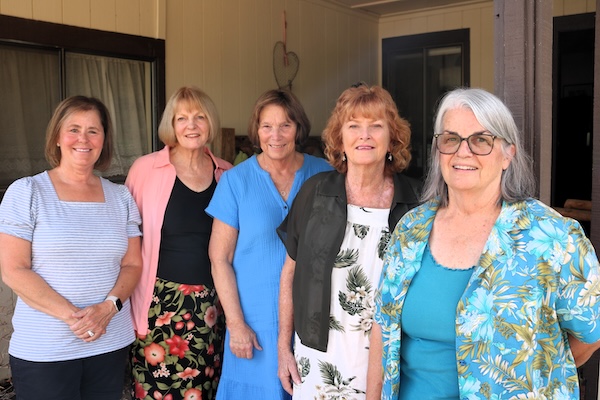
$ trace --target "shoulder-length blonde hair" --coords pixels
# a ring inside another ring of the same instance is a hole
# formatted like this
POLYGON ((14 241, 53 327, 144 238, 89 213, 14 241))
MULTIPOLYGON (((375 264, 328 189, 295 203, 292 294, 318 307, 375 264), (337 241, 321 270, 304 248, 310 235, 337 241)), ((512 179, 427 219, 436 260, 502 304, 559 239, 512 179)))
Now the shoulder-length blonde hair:
POLYGON ((112 161, 113 151, 113 127, 109 111, 103 103, 96 98, 78 95, 69 97, 63 100, 56 108, 46 130, 45 157, 52 168, 56 167, 60 165, 61 157, 61 150, 57 145, 61 129, 66 119, 76 112, 96 111, 97 112, 104 131, 104 139, 102 151, 98 159, 94 164, 94 168, 100 171, 104 171, 108 169, 112 161))
POLYGON ((379 86, 368 86, 364 83, 347 88, 339 97, 322 135, 325 148, 324 152, 329 162, 339 173, 347 173, 347 164, 343 159, 343 151, 342 128, 344 124, 354 117, 361 116, 366 118, 381 119, 385 120, 388 124, 390 136, 390 153, 392 157, 391 162, 387 157, 385 164, 385 174, 391 174, 401 172, 407 168, 411 160, 410 145, 411 130, 408 121, 400 117, 396 105, 388 91, 379 86))
POLYGON ((220 122, 216 106, 210 97, 204 92, 197 87, 189 86, 185 86, 178 89, 169 99, 166 105, 159 125, 158 132, 159 138, 166 146, 173 147, 178 144, 174 128, 174 118, 180 107, 184 106, 190 109, 196 109, 206 115, 209 127, 209 131, 207 144, 212 142, 214 138, 220 131, 220 122))

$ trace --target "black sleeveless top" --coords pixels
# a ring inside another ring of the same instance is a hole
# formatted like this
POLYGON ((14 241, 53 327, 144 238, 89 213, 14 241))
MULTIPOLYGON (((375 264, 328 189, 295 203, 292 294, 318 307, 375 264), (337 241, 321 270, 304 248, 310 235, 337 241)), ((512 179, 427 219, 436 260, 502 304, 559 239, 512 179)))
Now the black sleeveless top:
POLYGON ((204 212, 209 203, 216 187, 214 176, 211 184, 204 192, 195 192, 182 183, 177 176, 166 209, 161 234, 161 242, 160 246, 157 276, 168 281, 187 284, 201 284, 214 287, 208 254, 208 245, 212 227, 212 218, 204 212))

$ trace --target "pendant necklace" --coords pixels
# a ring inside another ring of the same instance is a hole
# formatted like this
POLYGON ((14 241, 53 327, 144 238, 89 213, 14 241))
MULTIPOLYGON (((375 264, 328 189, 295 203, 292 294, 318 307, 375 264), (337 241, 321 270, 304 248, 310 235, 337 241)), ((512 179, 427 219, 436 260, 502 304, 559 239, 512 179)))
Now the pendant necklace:
POLYGON ((281 196, 285 199, 289 193, 289 186, 290 188, 293 181, 293 177, 291 180, 288 180, 283 188, 279 188, 278 185, 275 185, 277 188, 281 196))

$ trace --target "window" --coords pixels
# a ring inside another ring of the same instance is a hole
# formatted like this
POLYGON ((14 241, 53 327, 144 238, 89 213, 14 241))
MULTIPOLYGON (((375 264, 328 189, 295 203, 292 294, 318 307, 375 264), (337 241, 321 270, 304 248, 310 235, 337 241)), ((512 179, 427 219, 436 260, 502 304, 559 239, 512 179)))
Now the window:
POLYGON ((382 84, 390 92, 398 107, 400 115, 410 121, 412 134, 411 140, 412 152, 412 160, 406 175, 424 179, 433 135, 433 120, 437 102, 444 93, 457 87, 469 85, 469 29, 460 30, 422 34, 383 39, 382 46, 382 84))
POLYGON ((0 16, 0 133, 0 189, 4 189, 17 178, 34 174, 48 168, 44 155, 45 129, 55 107, 64 98, 77 94, 96 97, 103 101, 111 113, 115 130, 115 154, 111 168, 102 174, 116 180, 122 180, 134 160, 140 156, 157 149, 157 122, 164 107, 164 41, 160 40, 73 27, 4 16, 0 16))

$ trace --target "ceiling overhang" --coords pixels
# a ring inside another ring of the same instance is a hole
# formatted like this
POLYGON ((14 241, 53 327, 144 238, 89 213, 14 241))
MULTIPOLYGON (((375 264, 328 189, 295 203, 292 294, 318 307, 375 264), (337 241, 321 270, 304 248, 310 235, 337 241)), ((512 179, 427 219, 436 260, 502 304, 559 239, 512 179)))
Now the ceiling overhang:
POLYGON ((358 10, 379 16, 384 16, 399 13, 446 6, 459 3, 465 3, 465 0, 323 0, 333 3, 355 10, 358 10))

